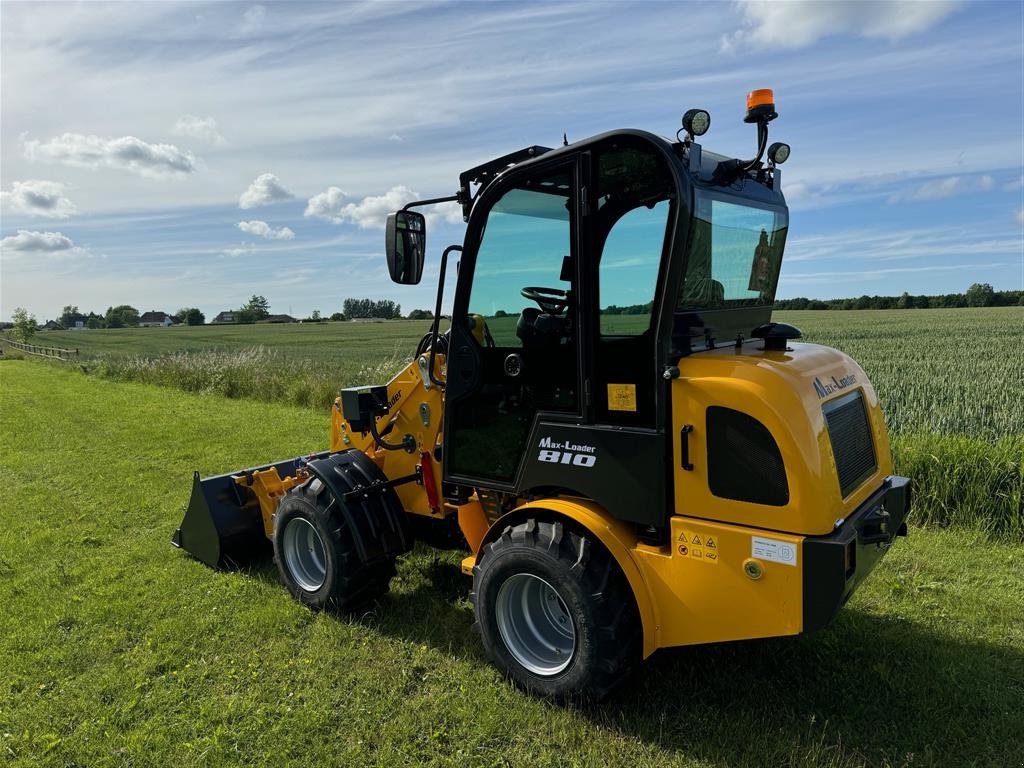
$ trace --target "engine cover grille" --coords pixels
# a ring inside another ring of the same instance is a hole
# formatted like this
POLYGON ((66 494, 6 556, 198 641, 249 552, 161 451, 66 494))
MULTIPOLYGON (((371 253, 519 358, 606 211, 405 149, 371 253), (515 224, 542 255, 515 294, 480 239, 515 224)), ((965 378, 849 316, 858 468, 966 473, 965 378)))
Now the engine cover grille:
POLYGON ((774 506, 785 506, 789 501, 789 491, 784 463, 776 441, 767 428, 758 420, 743 412, 720 406, 712 406, 707 409, 708 470, 709 488, 714 495, 723 498, 774 506))
POLYGON ((825 403, 823 409, 836 466, 841 493, 844 498, 848 496, 869 476, 876 470, 877 466, 869 422, 861 390, 853 392, 825 403))

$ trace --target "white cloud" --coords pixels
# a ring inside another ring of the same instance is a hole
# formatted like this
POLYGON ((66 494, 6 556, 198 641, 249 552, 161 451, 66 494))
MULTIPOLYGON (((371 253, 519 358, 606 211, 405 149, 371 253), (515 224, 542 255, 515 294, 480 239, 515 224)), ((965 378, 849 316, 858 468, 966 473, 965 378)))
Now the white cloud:
POLYGON ((757 47, 798 48, 808 46, 825 37, 842 34, 896 40, 921 32, 940 22, 956 9, 960 3, 952 2, 909 0, 878 0, 872 1, 836 0, 829 2, 818 0, 791 0, 787 2, 775 2, 767 0, 740 0, 738 6, 746 28, 724 37, 722 41, 722 49, 735 50, 749 43, 757 47))
POLYGON ((233 257, 251 256, 256 252, 255 249, 249 246, 241 246, 225 249, 221 252, 224 256, 233 257))
POLYGON ((261 5, 253 5, 246 10, 242 15, 242 19, 238 29, 238 34, 242 36, 250 35, 260 30, 266 17, 266 9, 261 5))
POLYGON ((238 228, 245 233, 262 237, 266 239, 285 240, 292 240, 295 236, 294 232, 286 226, 275 229, 266 222, 258 220, 250 220, 248 221, 242 221, 237 224, 238 228))
POLYGON ((462 206, 456 202, 449 202, 436 205, 431 208, 432 212, 427 214, 428 219, 433 218, 452 224, 464 224, 462 206))
POLYGON ((799 262, 848 262, 850 253, 855 253, 861 262, 883 261, 907 261, 920 260, 933 262, 937 253, 950 257, 1012 256, 1020 252, 1019 238, 997 233, 984 238, 955 224, 946 227, 934 226, 923 228, 876 230, 838 230, 830 233, 799 236, 787 240, 784 268, 799 262))
POLYGON ((14 181, 10 192, 0 192, 0 199, 4 208, 13 213, 50 218, 66 219, 78 212, 74 203, 64 195, 66 185, 58 182, 39 180, 27 180, 25 181, 14 181))
POLYGON ((349 221, 364 229, 384 228, 388 214, 402 208, 408 203, 418 199, 419 195, 403 185, 393 187, 382 195, 365 197, 360 202, 347 204, 340 213, 340 217, 335 217, 335 223, 339 219, 349 221))
POLYGON ((1008 182, 1003 185, 1003 189, 1006 191, 1016 191, 1024 189, 1024 176, 1020 176, 1018 179, 1008 182))
POLYGON ((1022 207, 1017 210, 1015 215, 1016 221, 1019 225, 1024 225, 1024 207, 1022 207))
POLYGON ((986 173, 973 180, 958 176, 932 179, 910 189, 906 189, 888 197, 890 203, 918 202, 933 200, 942 200, 966 193, 975 189, 982 191, 988 191, 995 186, 995 180, 986 173))
MULTIPOLYGON (((816 272, 785 275, 779 282, 785 281, 787 288, 793 286, 834 285, 838 279, 849 280, 853 279, 872 280, 891 278, 896 276, 935 272, 970 272, 982 269, 991 269, 1011 266, 1011 262, 998 262, 986 263, 968 262, 960 264, 916 267, 894 268, 833 272, 816 272)), ((889 293, 899 290, 892 288, 890 282, 889 293)))
POLYGON ((173 135, 193 137, 217 145, 225 143, 225 139, 218 130, 216 120, 211 117, 200 117, 193 115, 184 115, 179 117, 172 130, 173 135))
POLYGON ((25 252, 54 252, 68 250, 73 247, 73 240, 59 232, 46 232, 19 230, 16 235, 6 237, 0 240, 0 248, 6 251, 25 252))
POLYGON ((908 191, 897 193, 889 197, 889 202, 922 201, 938 200, 951 197, 966 189, 961 177, 953 176, 948 178, 930 180, 908 191))
MULTIPOLYGON (((309 199, 304 216, 324 219, 336 224, 353 223, 363 229, 379 229, 385 226, 387 215, 402 208, 409 203, 420 199, 421 195, 405 186, 401 185, 393 187, 382 195, 365 197, 357 202, 349 202, 349 196, 340 188, 333 186, 309 199)), ((461 207, 457 203, 452 202, 432 206, 424 211, 429 221, 443 221, 449 223, 462 223, 461 207)))
POLYGON ((59 232, 18 230, 17 234, 6 237, 0 240, 0 252, 10 259, 28 255, 41 255, 53 258, 92 257, 92 253, 86 248, 75 246, 71 238, 59 232))
POLYGON ((309 198, 304 214, 307 217, 321 218, 336 223, 340 223, 344 220, 341 214, 349 199, 347 194, 337 186, 332 186, 323 192, 309 198))
POLYGON ((243 209, 249 209, 294 198, 293 193, 284 187, 277 176, 271 173, 264 173, 257 177, 240 197, 238 206, 243 209))
POLYGON ((190 152, 184 151, 173 145, 160 143, 151 144, 132 136, 110 138, 72 133, 65 133, 47 141, 25 140, 23 145, 25 156, 32 161, 38 160, 94 169, 106 167, 130 171, 145 176, 184 176, 194 173, 198 167, 197 158, 190 152))

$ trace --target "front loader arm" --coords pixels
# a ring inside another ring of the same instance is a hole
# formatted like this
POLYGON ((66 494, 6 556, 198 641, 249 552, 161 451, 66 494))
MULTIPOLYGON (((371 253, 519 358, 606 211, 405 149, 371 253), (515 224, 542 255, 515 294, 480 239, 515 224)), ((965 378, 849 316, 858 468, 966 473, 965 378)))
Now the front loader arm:
MULTIPOLYGON (((184 519, 172 538, 172 543, 212 566, 232 566, 242 564, 267 546, 266 540, 274 534, 274 519, 279 503, 286 493, 312 477, 307 462, 324 459, 334 453, 355 449, 364 453, 381 469, 389 481, 417 476, 418 481, 395 484, 395 490, 406 512, 432 517, 444 517, 444 505, 438 492, 441 487, 441 469, 438 452, 443 421, 443 391, 426 376, 425 356, 419 356, 387 383, 387 410, 375 416, 377 432, 390 443, 400 442, 408 434, 410 450, 388 450, 379 446, 369 431, 354 430, 344 416, 340 398, 336 399, 332 411, 330 451, 302 458, 284 460, 204 479, 196 473, 191 496, 184 519)), ((438 354, 435 361, 435 377, 443 377, 445 356, 438 354)))
MULTIPOLYGON (((396 490, 407 512, 429 516, 443 516, 443 505, 438 497, 430 498, 426 488, 441 489, 441 469, 438 453, 443 419, 444 391, 429 381, 423 356, 413 360, 386 385, 388 409, 375 417, 377 432, 390 443, 400 443, 408 434, 416 446, 413 450, 389 450, 378 446, 370 431, 354 430, 343 412, 341 397, 336 398, 332 411, 330 446, 332 452, 355 448, 367 454, 382 470, 391 480, 418 472, 430 473, 434 481, 431 487, 425 477, 420 483, 400 485, 396 490)), ((443 378, 445 358, 438 353, 435 360, 435 377, 443 378)))

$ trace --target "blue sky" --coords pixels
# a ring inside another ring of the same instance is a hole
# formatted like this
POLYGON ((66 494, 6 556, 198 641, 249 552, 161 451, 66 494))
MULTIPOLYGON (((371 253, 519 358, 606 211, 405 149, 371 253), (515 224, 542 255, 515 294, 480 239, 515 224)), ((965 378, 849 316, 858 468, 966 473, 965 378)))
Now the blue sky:
POLYGON ((279 313, 337 312, 346 296, 394 298, 406 309, 431 306, 438 253, 463 235, 459 217, 449 207, 432 215, 429 233, 430 264, 420 287, 397 287, 387 280, 382 252, 384 216, 411 198, 452 194, 460 170, 519 147, 578 139, 612 128, 637 127, 673 136, 685 108, 701 106, 713 114, 704 145, 723 154, 750 155, 754 132, 742 122, 746 91, 772 86, 780 113, 771 134, 793 146, 782 184, 791 206, 791 232, 780 283, 779 297, 951 292, 983 280, 1002 290, 1024 288, 1024 5, 1018 2, 754 3, 351 3, 347 4, 157 3, 4 3, 0 12, 0 186, 0 318, 23 305, 43 320, 69 304, 98 311, 125 302, 144 310, 198 306, 210 316, 261 292, 279 313))

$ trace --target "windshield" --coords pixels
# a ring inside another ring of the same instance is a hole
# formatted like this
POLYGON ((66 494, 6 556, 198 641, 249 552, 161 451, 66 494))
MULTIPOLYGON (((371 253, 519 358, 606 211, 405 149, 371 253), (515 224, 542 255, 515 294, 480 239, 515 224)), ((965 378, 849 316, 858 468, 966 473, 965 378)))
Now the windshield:
POLYGON ((774 300, 788 226, 788 215, 782 210, 756 206, 747 202, 698 191, 695 202, 693 231, 688 252, 686 273, 677 305, 679 309, 727 309, 750 306, 770 306, 774 300))

